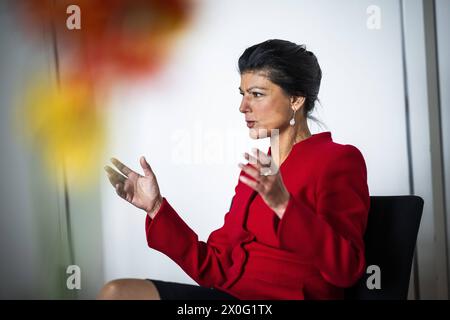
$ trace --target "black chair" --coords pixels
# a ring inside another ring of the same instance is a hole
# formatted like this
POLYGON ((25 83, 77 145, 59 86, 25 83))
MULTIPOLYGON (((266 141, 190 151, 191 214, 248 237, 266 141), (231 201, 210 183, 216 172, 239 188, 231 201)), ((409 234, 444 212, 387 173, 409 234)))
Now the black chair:
POLYGON ((381 277, 381 289, 369 289, 366 283, 371 274, 364 273, 363 277, 352 287, 345 290, 345 299, 368 300, 407 300, 411 269, 417 237, 424 204, 423 199, 417 196, 404 195, 406 196, 371 196, 367 229, 365 235, 366 257, 366 266, 375 265, 379 266, 381 277))

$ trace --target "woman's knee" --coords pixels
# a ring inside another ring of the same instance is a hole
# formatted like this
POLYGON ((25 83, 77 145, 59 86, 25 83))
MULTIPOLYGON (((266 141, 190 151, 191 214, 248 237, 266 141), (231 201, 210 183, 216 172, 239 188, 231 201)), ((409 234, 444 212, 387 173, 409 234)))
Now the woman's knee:
POLYGON ((125 300, 129 299, 138 300, 160 300, 160 296, 156 287, 152 281, 139 279, 116 279, 118 280, 113 280, 105 284, 102 288, 97 298, 101 300, 125 300))
POLYGON ((97 299, 104 299, 109 300, 120 299, 120 298, 123 294, 123 292, 124 280, 120 279, 116 280, 114 280, 110 281, 103 286, 98 296, 97 295, 97 299))

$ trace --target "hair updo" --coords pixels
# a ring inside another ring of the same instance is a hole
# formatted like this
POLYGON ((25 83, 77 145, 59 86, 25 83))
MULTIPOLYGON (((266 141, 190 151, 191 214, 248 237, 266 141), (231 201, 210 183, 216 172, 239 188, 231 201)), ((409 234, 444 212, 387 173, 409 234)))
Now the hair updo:
POLYGON ((262 71, 266 72, 269 80, 282 88, 287 95, 292 96, 300 96, 305 97, 305 102, 303 108, 303 115, 307 118, 316 119, 310 115, 315 105, 315 101, 318 100, 318 96, 322 75, 321 69, 315 55, 311 52, 306 50, 306 45, 298 45, 290 41, 275 39, 271 39, 247 48, 240 57, 238 63, 240 75, 246 72, 262 71))

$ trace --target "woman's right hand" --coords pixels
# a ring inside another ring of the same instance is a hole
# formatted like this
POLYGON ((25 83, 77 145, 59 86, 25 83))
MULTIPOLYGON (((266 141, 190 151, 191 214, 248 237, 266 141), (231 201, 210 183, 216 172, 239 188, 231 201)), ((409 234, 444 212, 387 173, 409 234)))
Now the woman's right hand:
POLYGON ((154 218, 154 216, 158 211, 162 203, 162 199, 156 177, 153 172, 150 166, 142 155, 140 159, 141 166, 144 172, 144 176, 132 170, 115 158, 111 158, 111 161, 119 171, 118 172, 109 166, 105 166, 105 169, 108 175, 109 180, 115 189, 118 195, 135 206, 147 212, 150 218, 154 218))

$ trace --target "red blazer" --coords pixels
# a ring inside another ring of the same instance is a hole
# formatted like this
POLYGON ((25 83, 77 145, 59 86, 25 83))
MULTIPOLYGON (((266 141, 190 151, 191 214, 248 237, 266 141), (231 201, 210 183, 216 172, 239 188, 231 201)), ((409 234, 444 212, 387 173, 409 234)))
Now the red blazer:
POLYGON ((363 235, 365 231, 370 202, 365 161, 359 150, 355 146, 333 143, 330 132, 323 132, 296 143, 279 169, 291 198, 282 219, 274 219, 273 227, 278 241, 277 247, 265 247, 258 244, 253 234, 246 229, 245 222, 250 202, 257 193, 238 180, 230 210, 225 216, 223 226, 211 233, 206 242, 198 240, 198 236, 182 219, 164 197, 162 205, 153 220, 147 215, 145 226, 147 241, 150 247, 167 255, 200 285, 220 289, 242 299, 338 299, 343 297, 343 288, 351 286, 362 276, 365 266, 363 235), (265 256, 265 260, 249 259, 255 250, 259 250, 259 257, 265 256), (246 272, 247 267, 253 271, 246 272))

